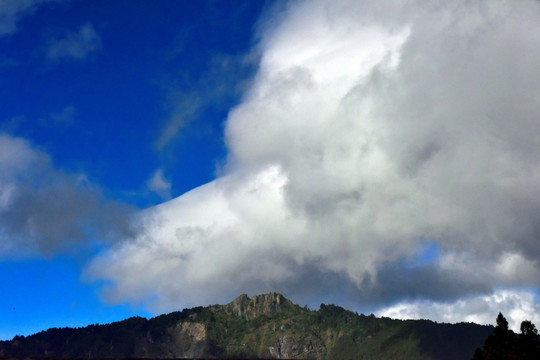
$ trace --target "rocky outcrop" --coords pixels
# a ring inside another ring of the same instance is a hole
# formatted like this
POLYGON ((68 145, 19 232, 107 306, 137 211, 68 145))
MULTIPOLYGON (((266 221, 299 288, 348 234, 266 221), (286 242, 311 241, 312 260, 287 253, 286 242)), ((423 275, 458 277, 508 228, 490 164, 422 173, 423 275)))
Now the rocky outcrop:
POLYGON ((221 310, 231 315, 242 317, 248 320, 257 318, 263 315, 270 317, 275 315, 295 305, 289 300, 279 293, 273 292, 266 294, 260 295, 249 298, 246 294, 242 294, 230 303, 221 307, 219 306, 215 307, 217 311, 221 310))
POLYGON ((279 337, 275 343, 268 347, 269 353, 273 358, 282 359, 310 358, 318 358, 325 352, 325 347, 318 341, 314 344, 310 341, 305 342, 305 341, 300 342, 288 334, 279 337))
MULTIPOLYGON (((208 355, 208 347, 206 329, 205 324, 194 322, 179 322, 173 327, 169 329, 170 338, 169 349, 168 353, 166 357, 181 358, 179 357, 194 358, 200 358, 208 355)), ((153 354, 147 354, 150 358, 153 354)))

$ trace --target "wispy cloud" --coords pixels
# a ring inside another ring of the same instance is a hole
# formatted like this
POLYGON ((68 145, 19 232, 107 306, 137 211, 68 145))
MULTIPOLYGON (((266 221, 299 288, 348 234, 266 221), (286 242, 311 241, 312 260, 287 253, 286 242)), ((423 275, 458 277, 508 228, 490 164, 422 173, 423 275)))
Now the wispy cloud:
POLYGON ((82 60, 101 49, 101 39, 91 23, 86 23, 79 28, 77 32, 68 32, 58 38, 51 40, 48 46, 47 53, 47 58, 52 61, 56 61, 66 59, 82 60))
POLYGON ((10 35, 17 31, 17 24, 20 19, 35 12, 39 5, 43 3, 58 0, 2 0, 0 3, 0 37, 10 35))
POLYGON ((170 180, 166 179, 162 169, 157 169, 150 178, 147 182, 147 186, 150 191, 154 192, 159 195, 163 199, 167 199, 167 200, 171 198, 171 184, 170 180))
POLYGON ((97 258, 87 273, 112 282, 106 293, 111 301, 145 301, 151 293, 154 308, 160 310, 227 300, 239 292, 283 291, 299 302, 310 304, 323 288, 361 307, 371 309, 422 300, 435 303, 466 301, 476 296, 488 296, 498 289, 539 289, 540 235, 538 220, 540 205, 540 140, 540 100, 536 95, 540 76, 536 66, 540 61, 540 3, 535 2, 452 1, 433 6, 423 2, 409 3, 390 1, 369 2, 345 1, 330 4, 324 1, 290 2, 277 19, 266 21, 260 45, 262 56, 258 73, 239 105, 228 114, 225 135, 229 153, 225 176, 149 211, 155 215, 144 232, 97 258), (420 249, 427 238, 437 244, 438 254, 426 262, 420 249))
POLYGON ((247 88, 250 82, 252 72, 259 58, 253 53, 238 55, 216 54, 209 63, 207 71, 186 88, 177 84, 170 85, 170 111, 156 144, 157 150, 162 150, 181 135, 185 128, 197 122, 201 113, 207 108, 222 109, 227 104, 235 101, 247 88))
POLYGON ((47 122, 47 121, 52 122, 57 125, 69 125, 73 123, 75 118, 76 111, 75 107, 71 105, 67 105, 57 112, 53 112, 49 115, 48 119, 44 120, 47 122))
POLYGON ((202 105, 200 95, 195 93, 174 96, 177 100, 172 112, 161 132, 156 144, 157 150, 163 150, 172 140, 176 138, 182 129, 183 129, 196 119, 197 114, 202 105))

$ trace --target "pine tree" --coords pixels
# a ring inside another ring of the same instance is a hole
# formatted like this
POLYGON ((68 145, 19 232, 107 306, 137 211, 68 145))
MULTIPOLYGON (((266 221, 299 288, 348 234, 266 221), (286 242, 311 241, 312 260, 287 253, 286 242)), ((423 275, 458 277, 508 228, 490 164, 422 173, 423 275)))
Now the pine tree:
POLYGON ((473 360, 536 360, 540 359, 540 340, 538 336, 538 332, 534 324, 530 321, 522 321, 520 331, 519 337, 509 328, 507 321, 500 312, 496 320, 497 324, 492 334, 488 336, 482 348, 478 348, 474 353, 473 360))

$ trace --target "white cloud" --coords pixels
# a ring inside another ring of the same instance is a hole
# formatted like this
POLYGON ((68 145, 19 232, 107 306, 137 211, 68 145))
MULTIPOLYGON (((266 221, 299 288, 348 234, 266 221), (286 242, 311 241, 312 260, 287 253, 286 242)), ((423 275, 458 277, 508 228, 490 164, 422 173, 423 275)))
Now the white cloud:
MULTIPOLYGON (((178 198, 143 213, 140 220, 148 230, 133 242, 119 244, 114 250, 114 255, 98 258, 87 272, 87 276, 104 276, 112 279, 119 284, 119 288, 112 288, 105 294, 110 301, 123 301, 127 298, 144 301, 150 293, 160 293, 159 302, 151 305, 157 310, 177 307, 179 296, 186 303, 194 305, 202 301, 213 301, 216 297, 229 296, 222 291, 227 287, 239 292, 244 281, 257 281, 277 282, 290 275, 288 269, 282 267, 278 259, 272 259, 270 254, 275 247, 278 254, 287 241, 276 236, 287 217, 281 210, 283 206, 282 192, 284 183, 278 168, 271 168, 250 178, 240 180, 233 175, 202 186, 178 198), (253 271, 254 267, 264 272, 253 271), (111 262, 114 257, 120 261, 111 262)), ((294 228, 290 228, 292 239, 294 228)))
POLYGON ((164 177, 163 171, 161 168, 156 170, 147 182, 147 186, 150 191, 154 192, 164 199, 171 199, 171 182, 164 177))
POLYGON ((47 57, 49 60, 56 61, 64 59, 70 59, 81 60, 101 49, 101 39, 91 23, 87 23, 80 26, 79 30, 76 32, 68 32, 63 37, 52 40, 49 44, 47 52, 47 57))
POLYGON ((510 328, 519 333, 521 321, 529 320, 536 324, 540 324, 540 306, 537 296, 529 291, 516 289, 499 290, 491 294, 471 297, 450 303, 424 301, 408 303, 400 303, 377 312, 377 315, 400 319, 429 319, 440 322, 452 323, 463 322, 470 322, 495 325, 495 319, 500 311, 508 321, 510 328))
POLYGON ((538 219, 540 206, 540 137, 540 97, 536 96, 540 73, 536 70, 540 55, 540 4, 533 2, 458 1, 439 3, 382 1, 372 2, 343 1, 331 4, 323 1, 290 2, 283 14, 267 27, 261 41, 262 57, 258 73, 240 105, 230 112, 224 132, 229 152, 226 175, 154 210, 163 221, 145 220, 147 231, 99 256, 87 274, 113 282, 106 295, 112 301, 152 302, 153 309, 168 310, 188 305, 228 300, 240 292, 283 291, 304 304, 322 287, 343 293, 349 301, 371 307, 393 303, 404 298, 453 301, 502 287, 528 286, 537 289, 540 252, 538 219), (406 260, 416 257, 419 246, 427 239, 437 242, 441 257, 416 269, 405 266, 406 260), (334 284, 315 280, 332 277, 334 284))

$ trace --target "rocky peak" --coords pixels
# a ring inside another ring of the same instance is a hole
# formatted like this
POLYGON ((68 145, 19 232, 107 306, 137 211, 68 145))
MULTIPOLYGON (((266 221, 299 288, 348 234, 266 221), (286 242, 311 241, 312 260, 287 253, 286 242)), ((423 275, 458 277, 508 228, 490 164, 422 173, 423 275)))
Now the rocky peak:
POLYGON ((291 301, 287 299, 280 293, 271 292, 271 293, 254 296, 250 299, 246 294, 242 294, 230 303, 224 306, 225 312, 249 319, 253 319, 263 315, 269 316, 270 317, 289 307, 294 305, 291 301))

